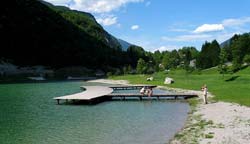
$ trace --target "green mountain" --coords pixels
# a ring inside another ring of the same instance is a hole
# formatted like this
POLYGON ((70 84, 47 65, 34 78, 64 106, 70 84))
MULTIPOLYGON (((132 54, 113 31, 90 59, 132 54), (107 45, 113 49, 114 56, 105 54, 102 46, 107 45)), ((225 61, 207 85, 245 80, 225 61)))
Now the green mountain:
POLYGON ((99 25, 91 14, 72 10, 65 7, 60 7, 36 0, 12 0, 10 1, 6 1, 5 6, 1 8, 0 19, 0 32, 2 36, 0 40, 1 50, 0 55, 0 59, 8 59, 14 64, 22 66, 23 65, 43 65, 55 68, 78 65, 84 66, 92 68, 109 66, 116 67, 123 65, 128 64, 130 60, 126 52, 123 52, 117 39, 108 33, 99 25))
POLYGON ((63 17, 67 20, 71 22, 77 26, 78 28, 82 30, 106 44, 112 48, 119 49, 121 48, 121 46, 118 40, 113 36, 104 30, 102 26, 98 23, 97 22, 93 15, 92 15, 89 13, 74 10, 70 10, 69 8, 62 6, 55 6, 49 3, 43 1, 41 2, 48 6, 54 10, 63 17))

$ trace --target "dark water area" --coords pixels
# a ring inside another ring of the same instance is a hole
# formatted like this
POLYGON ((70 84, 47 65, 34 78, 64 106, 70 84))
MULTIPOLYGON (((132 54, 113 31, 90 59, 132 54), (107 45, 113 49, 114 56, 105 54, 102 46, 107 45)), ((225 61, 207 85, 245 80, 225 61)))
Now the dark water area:
POLYGON ((80 86, 95 85, 102 85, 95 83, 87 83, 77 81, 73 82, 61 82, 39 83, 13 84, 0 84, 0 143, 3 144, 74 144, 163 144, 173 137, 176 132, 182 128, 187 117, 189 107, 188 103, 163 100, 159 101, 154 100, 134 101, 109 101, 93 105, 57 105, 53 98, 54 97, 80 92, 80 86))

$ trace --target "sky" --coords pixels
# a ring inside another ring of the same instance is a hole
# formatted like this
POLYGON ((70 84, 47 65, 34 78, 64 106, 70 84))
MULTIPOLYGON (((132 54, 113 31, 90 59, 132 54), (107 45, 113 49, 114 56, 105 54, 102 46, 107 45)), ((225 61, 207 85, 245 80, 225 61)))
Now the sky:
POLYGON ((179 49, 185 46, 193 46, 200 50, 205 40, 209 42, 215 39, 220 43, 221 43, 230 38, 235 34, 241 34, 246 32, 250 32, 250 0, 44 0, 55 5, 61 5, 69 7, 71 9, 88 12, 95 16, 96 20, 104 27, 104 29, 114 36, 128 42, 142 47, 148 51, 154 51, 158 50, 162 51, 166 50, 170 51, 174 49, 179 49))

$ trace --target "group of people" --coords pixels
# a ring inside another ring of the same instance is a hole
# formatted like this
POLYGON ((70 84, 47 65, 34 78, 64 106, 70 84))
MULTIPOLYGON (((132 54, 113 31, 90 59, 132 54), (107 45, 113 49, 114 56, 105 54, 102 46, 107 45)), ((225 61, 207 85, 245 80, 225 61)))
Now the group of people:
POLYGON ((150 97, 154 94, 153 93, 152 87, 144 87, 146 86, 142 87, 141 91, 140 89, 140 94, 144 95, 148 95, 148 97, 150 97))
MULTIPOLYGON (((145 86, 141 88, 140 93, 140 94, 144 95, 148 95, 148 97, 150 97, 154 94, 153 93, 152 87, 145 87, 145 86)), ((204 104, 207 104, 208 103, 207 98, 208 89, 205 83, 201 88, 201 89, 203 92, 203 100, 204 104)))

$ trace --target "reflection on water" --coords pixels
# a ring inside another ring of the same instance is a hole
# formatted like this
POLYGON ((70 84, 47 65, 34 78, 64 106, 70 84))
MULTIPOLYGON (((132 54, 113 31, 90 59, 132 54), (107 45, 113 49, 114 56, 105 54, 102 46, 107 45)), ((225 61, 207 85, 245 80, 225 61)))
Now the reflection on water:
POLYGON ((82 85, 98 85, 93 83, 73 82, 58 82, 56 83, 44 83, 22 84, 6 84, 0 85, 0 142, 6 144, 26 144, 30 143, 39 144, 57 143, 62 144, 144 144, 162 144, 167 142, 174 134, 178 130, 182 127, 189 111, 189 107, 187 103, 163 101, 113 101, 101 103, 97 105, 57 105, 52 98, 58 96, 79 92, 82 85))

